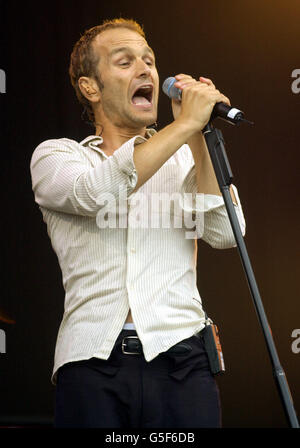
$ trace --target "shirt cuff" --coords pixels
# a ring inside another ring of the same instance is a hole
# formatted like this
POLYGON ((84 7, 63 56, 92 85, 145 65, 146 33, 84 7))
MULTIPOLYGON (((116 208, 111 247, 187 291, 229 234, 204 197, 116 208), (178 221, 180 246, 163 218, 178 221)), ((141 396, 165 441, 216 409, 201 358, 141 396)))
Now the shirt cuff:
MULTIPOLYGON (((125 173, 128 177, 128 195, 133 191, 137 183, 138 179, 138 174, 135 166, 133 157, 135 146, 142 143, 146 142, 147 138, 140 136, 135 136, 123 144, 118 150, 114 152, 114 156, 116 159, 120 170, 125 173)), ((149 132, 148 134, 149 138, 153 133, 149 132)))
POLYGON ((134 163, 133 156, 135 145, 139 143, 141 139, 144 141, 143 137, 137 136, 132 138, 122 145, 119 149, 115 151, 113 155, 117 162, 119 168, 121 172, 125 173, 128 177, 128 194, 134 189, 136 185, 138 180, 138 176, 136 168, 134 163))

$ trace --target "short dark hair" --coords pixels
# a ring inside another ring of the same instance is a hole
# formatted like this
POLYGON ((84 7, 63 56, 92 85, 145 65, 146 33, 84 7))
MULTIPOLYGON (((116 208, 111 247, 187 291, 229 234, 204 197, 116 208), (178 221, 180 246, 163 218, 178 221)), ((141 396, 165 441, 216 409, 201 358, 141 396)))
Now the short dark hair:
POLYGON ((94 123, 95 119, 92 107, 90 103, 82 93, 77 82, 81 76, 92 77, 96 79, 99 85, 101 85, 101 79, 96 69, 99 61, 99 56, 94 53, 92 43, 99 34, 108 29, 125 28, 136 32, 145 38, 145 34, 142 26, 132 19, 116 18, 118 19, 106 20, 100 25, 91 28, 85 31, 84 33, 74 46, 70 59, 69 73, 72 85, 75 89, 76 95, 79 101, 83 106, 84 110, 87 114, 90 121, 94 123))

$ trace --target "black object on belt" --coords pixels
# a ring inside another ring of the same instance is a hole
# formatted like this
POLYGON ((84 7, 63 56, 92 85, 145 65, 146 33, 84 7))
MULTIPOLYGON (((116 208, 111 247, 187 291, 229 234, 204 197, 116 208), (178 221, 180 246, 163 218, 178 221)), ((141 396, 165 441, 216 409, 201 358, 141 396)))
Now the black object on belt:
MULTIPOLYGON (((127 336, 122 339, 122 353, 126 354, 137 355, 141 354, 143 353, 143 349, 142 344, 138 337, 136 336, 127 336)), ((192 346, 189 344, 185 342, 179 342, 166 351, 165 353, 170 353, 178 355, 182 355, 192 351, 192 346)))

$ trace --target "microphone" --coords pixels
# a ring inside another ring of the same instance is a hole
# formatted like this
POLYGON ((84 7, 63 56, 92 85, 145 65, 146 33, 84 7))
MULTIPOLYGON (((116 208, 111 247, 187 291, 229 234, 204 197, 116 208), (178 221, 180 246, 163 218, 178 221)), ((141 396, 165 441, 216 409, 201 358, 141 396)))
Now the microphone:
MULTIPOLYGON (((244 118, 244 113, 240 110, 234 107, 230 106, 223 102, 217 102, 214 107, 211 115, 210 120, 211 121, 216 118, 220 118, 230 123, 231 124, 236 125, 242 122, 246 122, 250 124, 255 124, 249 121, 244 118)), ((177 80, 173 77, 168 77, 164 82, 162 86, 163 91, 169 98, 174 99, 181 101, 182 91, 178 88, 173 85, 177 80)))

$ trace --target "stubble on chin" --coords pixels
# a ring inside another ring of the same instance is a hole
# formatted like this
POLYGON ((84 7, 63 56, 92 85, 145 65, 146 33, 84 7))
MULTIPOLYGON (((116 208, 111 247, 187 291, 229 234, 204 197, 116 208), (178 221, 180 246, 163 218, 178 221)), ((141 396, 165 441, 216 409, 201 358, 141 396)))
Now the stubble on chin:
POLYGON ((134 113, 134 111, 123 110, 123 112, 116 114, 112 114, 108 113, 110 121, 119 127, 125 127, 129 128, 136 129, 149 126, 156 122, 157 113, 149 115, 148 113, 148 117, 141 112, 134 113))

